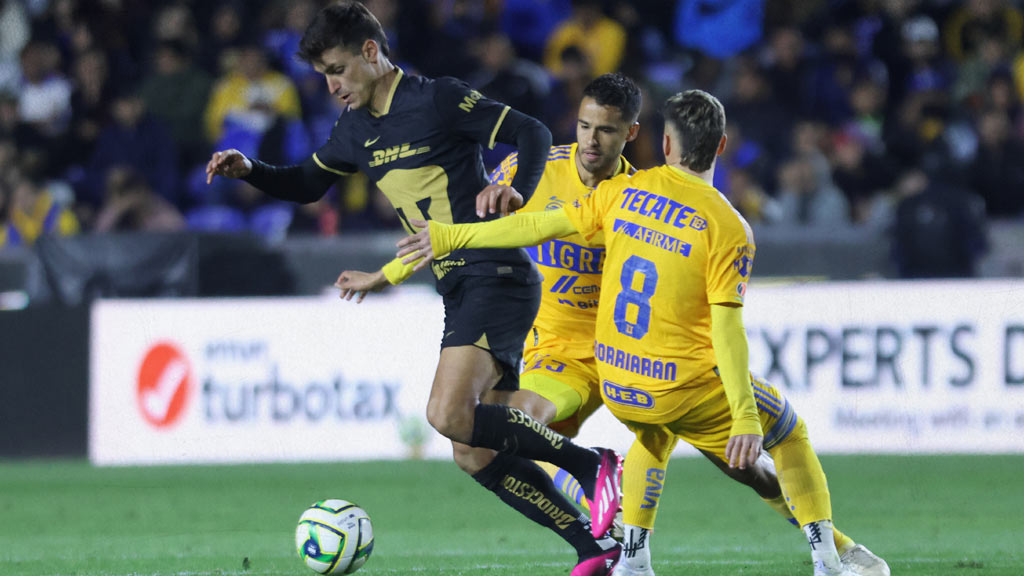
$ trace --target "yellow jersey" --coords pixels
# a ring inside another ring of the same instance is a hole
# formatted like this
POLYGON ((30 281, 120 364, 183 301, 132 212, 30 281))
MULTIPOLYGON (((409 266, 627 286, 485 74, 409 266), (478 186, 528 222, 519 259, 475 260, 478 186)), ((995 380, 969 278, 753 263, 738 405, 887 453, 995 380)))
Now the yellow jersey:
MULTIPOLYGON (((534 323, 534 329, 527 337, 526 348, 541 347, 552 348, 570 358, 586 358, 594 356, 593 345, 605 252, 602 232, 598 231, 587 240, 577 234, 525 249, 543 275, 541 304, 534 323)), ((581 181, 575 160, 578 144, 551 146, 545 169, 532 197, 518 212, 537 212, 561 208, 592 189, 581 181)), ((492 184, 510 185, 515 175, 518 161, 517 153, 511 153, 492 173, 490 179, 492 184)), ((621 157, 615 174, 631 174, 636 171, 625 158, 621 157)))
POLYGON ((606 405, 618 416, 651 422, 670 421, 704 397, 703 387, 719 380, 709 377, 716 365, 711 335, 710 304, 743 304, 756 246, 749 226, 722 194, 701 179, 671 166, 660 166, 626 178, 620 176, 604 182, 565 208, 574 227, 588 240, 603 231, 607 253, 601 290, 603 297, 597 316, 594 350, 606 405), (693 394, 672 393, 692 388, 693 394))

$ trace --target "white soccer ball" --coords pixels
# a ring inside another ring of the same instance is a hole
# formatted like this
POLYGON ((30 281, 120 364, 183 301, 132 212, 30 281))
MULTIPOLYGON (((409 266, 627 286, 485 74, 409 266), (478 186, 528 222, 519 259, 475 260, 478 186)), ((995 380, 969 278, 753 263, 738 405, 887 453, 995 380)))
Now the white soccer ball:
POLYGON ((347 501, 338 499, 329 499, 314 503, 301 516, 297 525, 295 538, 298 554, 309 568, 321 574, 351 574, 360 568, 368 559, 373 549, 373 529, 367 513, 361 508, 347 501))

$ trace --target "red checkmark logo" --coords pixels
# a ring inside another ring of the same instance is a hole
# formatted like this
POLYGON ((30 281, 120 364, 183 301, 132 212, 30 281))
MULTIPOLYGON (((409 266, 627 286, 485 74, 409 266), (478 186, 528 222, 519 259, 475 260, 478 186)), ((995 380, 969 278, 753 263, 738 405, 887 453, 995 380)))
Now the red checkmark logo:
POLYGON ((154 345, 145 355, 138 373, 137 402, 142 415, 149 423, 158 428, 163 428, 174 425, 181 418, 191 392, 192 384, 191 368, 186 357, 177 346, 165 342, 154 345))

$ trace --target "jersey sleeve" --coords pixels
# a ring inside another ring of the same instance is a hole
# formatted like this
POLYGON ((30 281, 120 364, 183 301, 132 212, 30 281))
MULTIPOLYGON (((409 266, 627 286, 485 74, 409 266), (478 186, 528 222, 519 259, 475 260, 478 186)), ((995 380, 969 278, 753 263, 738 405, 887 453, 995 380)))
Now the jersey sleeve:
POLYGON ((493 149, 499 129, 509 110, 509 106, 483 96, 480 92, 470 88, 465 82, 449 77, 436 79, 434 98, 436 108, 444 123, 453 132, 493 149))
POLYGON ((584 238, 589 241, 603 228, 603 222, 605 215, 610 208, 617 188, 608 180, 602 182, 594 189, 577 197, 574 201, 565 207, 566 214, 573 225, 584 238))
POLYGON ((755 254, 755 246, 751 229, 744 219, 737 213, 731 211, 721 219, 718 226, 709 225, 709 242, 707 280, 707 296, 709 304, 743 304, 755 254))
POLYGON ((506 157, 491 173, 489 177, 489 183, 493 185, 511 185, 517 170, 518 162, 518 152, 513 152, 506 157))
POLYGON ((317 166, 323 170, 340 176, 353 174, 358 171, 358 166, 353 162, 351 154, 351 143, 344 132, 345 131, 344 112, 335 124, 328 139, 313 155, 313 159, 317 166))

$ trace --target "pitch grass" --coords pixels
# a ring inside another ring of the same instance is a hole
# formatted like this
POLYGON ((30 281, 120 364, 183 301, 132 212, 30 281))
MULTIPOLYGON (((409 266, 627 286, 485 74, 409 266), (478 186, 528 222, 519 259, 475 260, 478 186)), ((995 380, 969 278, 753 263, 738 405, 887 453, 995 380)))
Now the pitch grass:
MULTIPOLYGON (((334 497, 356 501, 370 513, 376 533, 375 551, 360 575, 567 575, 576 560, 567 545, 512 513, 448 462, 379 462, 336 464, 123 468, 96 469, 81 461, 0 462, 0 575, 67 575, 90 576, 123 575, 310 575, 294 552, 293 527, 304 507, 318 499, 334 497)), ((847 456, 822 458, 830 483, 837 522, 843 529, 887 559, 894 574, 902 576, 987 576, 1024 574, 1024 485, 1020 481, 1024 456, 921 457, 847 456)), ((652 545, 658 575, 811 575, 807 546, 799 532, 785 523, 748 490, 730 482, 700 458, 673 459, 652 545)))

